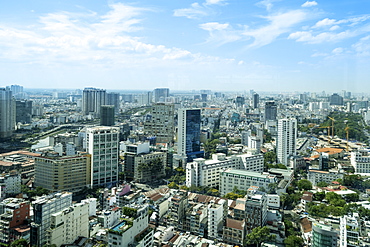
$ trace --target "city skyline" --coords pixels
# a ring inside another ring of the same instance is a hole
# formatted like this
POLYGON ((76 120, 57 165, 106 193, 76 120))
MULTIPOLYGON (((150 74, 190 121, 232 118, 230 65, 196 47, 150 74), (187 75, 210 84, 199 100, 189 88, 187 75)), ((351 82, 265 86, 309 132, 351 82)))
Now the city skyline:
POLYGON ((367 85, 370 49, 370 15, 366 13, 370 3, 364 0, 354 1, 290 1, 268 0, 243 2, 230 0, 174 1, 154 1, 142 0, 133 2, 115 1, 83 1, 51 2, 43 0, 8 2, 2 5, 0 21, 0 37, 1 87, 15 83, 28 88, 82 88, 90 86, 99 88, 123 90, 136 89, 140 90, 167 87, 173 90, 209 89, 224 91, 253 90, 260 91, 340 91, 363 92, 370 89, 367 85))

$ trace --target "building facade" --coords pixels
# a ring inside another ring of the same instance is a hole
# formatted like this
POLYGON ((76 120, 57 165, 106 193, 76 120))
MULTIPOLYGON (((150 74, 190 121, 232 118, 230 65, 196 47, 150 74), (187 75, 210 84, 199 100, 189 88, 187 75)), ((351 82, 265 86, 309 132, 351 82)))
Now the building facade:
POLYGON ((174 116, 175 111, 174 104, 156 103, 152 105, 151 114, 151 119, 145 123, 145 131, 150 135, 156 137, 156 143, 172 143, 174 140, 174 131, 175 127, 174 116))
POLYGON ((275 102, 273 101, 269 101, 265 103, 265 121, 271 120, 276 121, 277 117, 277 106, 275 102))
POLYGON ((76 192, 81 190, 87 186, 90 186, 91 172, 91 154, 86 154, 67 156, 60 156, 56 153, 45 153, 41 156, 35 158, 35 180, 34 182, 36 187, 40 186, 53 192, 62 191, 76 192))
POLYGON ((13 98, 12 91, 9 90, 4 88, 0 88, 0 120, 1 118, 0 125, 0 139, 3 138, 8 138, 12 136, 14 129, 15 131, 16 115, 16 110, 15 99, 13 98))
POLYGON ((87 203, 78 203, 73 205, 51 215, 50 224, 50 228, 46 230, 50 238, 49 243, 57 245, 55 246, 60 246, 64 244, 71 244, 80 236, 88 238, 89 236, 89 216, 88 212, 89 206, 87 203))
POLYGON ((118 181, 118 173, 120 172, 119 163, 119 127, 105 127, 99 126, 99 127, 86 128, 86 145, 87 151, 91 156, 91 179, 90 177, 92 187, 101 186, 105 186, 109 187, 115 185, 118 181))
POLYGON ((100 117, 101 106, 107 104, 107 97, 106 90, 93 88, 86 88, 83 90, 82 107, 82 111, 84 115, 91 115, 95 117, 100 117))
POLYGON ((221 195, 225 195, 228 193, 232 192, 234 188, 241 190, 247 191, 250 186, 257 186, 266 190, 268 190, 268 185, 272 183, 277 183, 277 177, 267 173, 254 172, 236 169, 229 169, 222 172, 220 176, 220 191, 221 195))
POLYGON ((297 128, 297 121, 294 117, 289 119, 279 119, 278 122, 278 126, 277 151, 277 156, 278 162, 283 164, 287 166, 288 164, 288 160, 290 156, 295 156, 296 154, 296 150, 297 128))
POLYGON ((262 172, 264 165, 264 160, 263 155, 254 155, 246 154, 227 157, 225 154, 220 153, 218 154, 213 154, 211 160, 206 160, 202 158, 195 159, 193 162, 187 163, 186 168, 186 184, 189 188, 191 185, 200 186, 216 187, 220 185, 220 173, 224 170, 232 168, 233 169, 242 169, 247 171, 262 172))
POLYGON ((100 121, 100 125, 103 126, 113 126, 115 123, 115 106, 113 105, 102 105, 101 108, 100 121))
POLYGON ((72 204, 72 193, 66 192, 61 193, 57 193, 46 196, 39 197, 32 203, 33 209, 34 220, 31 224, 31 236, 30 240, 31 246, 42 246, 46 244, 50 244, 50 235, 47 231, 51 226, 51 219, 53 214, 58 212, 71 206, 72 204))
POLYGON ((188 163, 194 159, 194 158, 198 158, 203 157, 204 153, 201 149, 200 141, 201 131, 201 109, 178 109, 178 137, 177 141, 178 145, 178 154, 185 157, 186 155, 188 163))

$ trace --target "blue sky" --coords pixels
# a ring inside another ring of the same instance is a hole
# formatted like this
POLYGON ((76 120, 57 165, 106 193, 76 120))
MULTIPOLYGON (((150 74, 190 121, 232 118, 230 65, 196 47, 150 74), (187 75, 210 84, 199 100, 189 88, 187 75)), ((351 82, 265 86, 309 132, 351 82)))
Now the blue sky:
POLYGON ((253 89, 257 91, 320 91, 337 92, 344 90, 355 92, 367 92, 370 88, 370 0, 327 0, 323 1, 277 0, 204 0, 200 1, 184 0, 139 0, 135 1, 69 0, 60 1, 38 0, 18 0, 14 1, 1 1, 0 7, 0 86, 18 84, 28 88, 83 88, 87 86, 109 89, 152 89, 156 87, 169 87, 175 90, 202 89, 238 91, 253 89))

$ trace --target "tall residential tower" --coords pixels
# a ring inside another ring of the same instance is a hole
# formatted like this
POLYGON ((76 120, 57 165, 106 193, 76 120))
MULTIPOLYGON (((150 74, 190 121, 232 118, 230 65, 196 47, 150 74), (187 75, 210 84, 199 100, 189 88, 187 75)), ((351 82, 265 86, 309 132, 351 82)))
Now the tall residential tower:
POLYGON ((296 149, 297 127, 297 120, 294 118, 290 118, 288 119, 279 119, 278 123, 278 127, 277 150, 277 156, 278 162, 287 165, 289 156, 293 156, 296 155, 296 149))

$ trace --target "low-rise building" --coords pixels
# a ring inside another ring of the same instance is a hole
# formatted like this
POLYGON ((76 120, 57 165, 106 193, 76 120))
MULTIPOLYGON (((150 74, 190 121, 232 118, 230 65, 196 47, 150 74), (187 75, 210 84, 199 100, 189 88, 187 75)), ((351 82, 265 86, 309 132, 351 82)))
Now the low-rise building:
POLYGON ((149 226, 148 215, 148 204, 138 209, 132 211, 132 215, 126 215, 124 219, 119 223, 113 227, 108 230, 108 245, 111 247, 124 247, 133 246, 148 247, 153 246, 153 238, 154 230, 149 226))
POLYGON ((312 184, 312 185, 316 186, 318 182, 325 182, 329 184, 333 181, 337 180, 338 179, 343 179, 344 175, 343 173, 342 173, 338 170, 333 170, 333 169, 328 171, 314 170, 308 170, 307 177, 307 178, 312 184))
POLYGON ((226 157, 226 155, 222 153, 212 154, 212 159, 208 160, 201 158, 194 159, 194 162, 187 163, 186 168, 186 186, 190 187, 191 185, 200 186, 214 187, 219 186, 220 174, 223 170, 228 169, 242 169, 247 171, 262 172, 264 165, 263 163, 264 159, 262 154, 255 155, 245 154, 226 157))
POLYGON ((234 169, 228 169, 228 170, 221 172, 220 185, 220 192, 222 196, 233 191, 234 187, 235 188, 246 191, 252 186, 257 186, 263 188, 267 191, 268 189, 268 185, 272 183, 277 183, 277 177, 268 173, 253 172, 249 171, 234 169))
POLYGON ((91 168, 90 163, 91 154, 85 154, 69 156, 61 156, 54 152, 48 152, 43 154, 35 159, 35 186, 39 186, 49 190, 53 192, 62 191, 77 192, 90 185, 90 172, 91 168))

